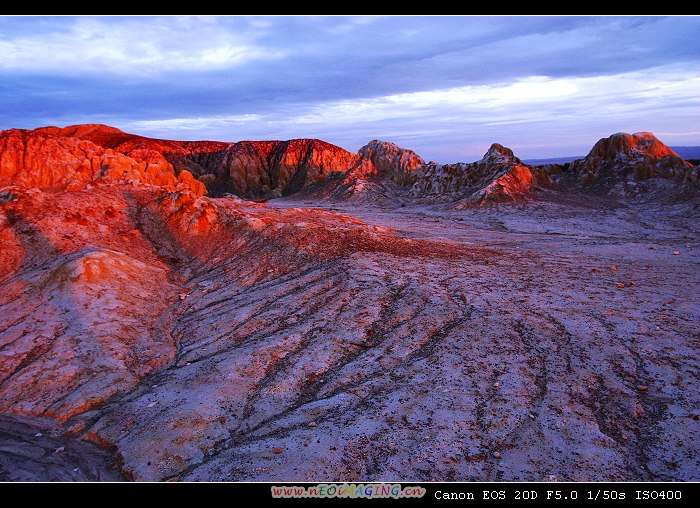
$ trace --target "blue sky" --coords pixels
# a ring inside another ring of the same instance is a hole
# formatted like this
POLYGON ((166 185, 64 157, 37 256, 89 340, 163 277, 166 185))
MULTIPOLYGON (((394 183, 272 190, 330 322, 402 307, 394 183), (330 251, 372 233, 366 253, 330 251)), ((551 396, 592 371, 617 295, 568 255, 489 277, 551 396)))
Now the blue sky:
POLYGON ((616 132, 651 131, 669 145, 700 145, 700 17, 340 17, 0 17, 0 129, 103 122, 137 134, 174 139, 214 139, 218 140, 320 138, 354 151, 373 138, 392 141, 438 162, 472 161, 480 158, 493 141, 509 146, 523 159, 585 154, 598 139, 616 132))

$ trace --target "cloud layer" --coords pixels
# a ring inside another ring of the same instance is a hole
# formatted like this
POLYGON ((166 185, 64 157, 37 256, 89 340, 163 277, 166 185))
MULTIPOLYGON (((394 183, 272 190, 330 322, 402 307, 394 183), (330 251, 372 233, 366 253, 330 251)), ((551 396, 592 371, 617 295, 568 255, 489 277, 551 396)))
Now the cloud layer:
POLYGON ((700 17, 360 17, 296 17, 43 17, 0 17, 0 128, 93 122, 107 123, 140 134, 180 139, 287 139, 295 137, 318 137, 354 150, 373 137, 394 141, 440 162, 477 159, 492 141, 511 146, 522 158, 584 154, 597 139, 618 131, 652 130, 669 144, 700 144, 697 121, 700 116, 700 17))

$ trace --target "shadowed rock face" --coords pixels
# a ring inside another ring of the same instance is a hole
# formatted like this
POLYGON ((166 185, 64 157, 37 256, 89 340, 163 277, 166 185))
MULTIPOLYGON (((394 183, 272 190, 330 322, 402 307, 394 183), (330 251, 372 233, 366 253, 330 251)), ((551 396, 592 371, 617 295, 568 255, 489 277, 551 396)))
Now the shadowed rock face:
MULTIPOLYGON (((55 146, 55 154, 28 164, 11 157, 2 174, 11 185, 0 192, 0 479, 107 479, 117 456, 122 476, 135 479, 311 481, 474 480, 698 480, 698 444, 700 437, 696 322, 700 320, 697 211, 691 204, 624 206, 609 198, 566 196, 561 192, 503 207, 475 207, 455 212, 453 204, 478 193, 509 197, 532 192, 538 176, 505 148, 495 144, 478 164, 406 169, 419 199, 432 199, 427 182, 456 195, 442 204, 380 210, 351 200, 322 204, 317 195, 260 202, 202 196, 191 187, 135 180, 76 177, 81 185, 70 187, 88 149, 102 157, 110 150, 86 140, 23 131, 5 137, 55 146), (36 431, 58 441, 33 441, 36 431), (35 476, 10 476, 7 471, 28 471, 35 476), (50 161, 69 161, 58 171, 50 161)), ((322 145, 302 139, 285 147, 261 141, 236 159, 276 153, 267 167, 287 167, 286 156, 325 168, 322 145)), ((350 182, 377 183, 370 172, 350 182)), ((370 151, 392 154, 393 148, 374 145, 370 151)), ((131 166, 133 157, 115 153, 131 166)))
POLYGON ((408 195, 413 197, 455 201, 458 209, 482 204, 515 201, 528 196, 535 190, 553 186, 553 183, 545 171, 525 165, 514 155, 511 150, 495 142, 480 161, 470 164, 461 163, 438 166, 428 166, 421 171, 409 175, 405 178, 412 185, 408 195))

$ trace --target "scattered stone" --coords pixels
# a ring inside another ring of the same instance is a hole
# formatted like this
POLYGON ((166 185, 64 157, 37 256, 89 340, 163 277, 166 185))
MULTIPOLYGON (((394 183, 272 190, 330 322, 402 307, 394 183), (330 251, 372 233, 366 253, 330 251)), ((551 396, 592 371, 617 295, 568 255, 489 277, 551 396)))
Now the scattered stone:
POLYGON ((615 286, 622 288, 626 287, 625 286, 625 284, 623 283, 616 283, 615 286))
POLYGON ((283 451, 283 449, 279 447, 277 447, 272 451, 276 454, 281 454, 283 451))
POLYGON ((185 293, 181 293, 178 295, 180 300, 182 300, 186 299, 189 295, 185 293))
POLYGON ((496 388, 500 387, 500 383, 498 382, 494 382, 492 386, 496 388))
POLYGON ((150 403, 146 406, 149 408, 155 407, 154 406, 158 403, 155 401, 150 403))
POLYGON ((317 422, 315 421, 313 421, 308 424, 309 427, 315 427, 317 426, 317 422))
POLYGON ((498 452, 494 452, 493 455, 493 457, 497 459, 501 458, 501 454, 498 452))
POLYGON ((64 451, 65 449, 66 448, 62 446, 57 448, 54 451, 54 453, 60 453, 64 451))
POLYGON ((34 434, 35 435, 33 436, 38 438, 43 436, 44 435, 40 432, 36 432, 38 433, 34 434))
POLYGON ((648 386, 644 385, 641 385, 637 387, 639 391, 646 391, 648 390, 648 386))
POLYGON ((680 255, 680 251, 675 251, 674 250, 673 255, 680 255))
POLYGON ((613 271, 617 271, 618 270, 617 266, 610 266, 609 269, 613 271))

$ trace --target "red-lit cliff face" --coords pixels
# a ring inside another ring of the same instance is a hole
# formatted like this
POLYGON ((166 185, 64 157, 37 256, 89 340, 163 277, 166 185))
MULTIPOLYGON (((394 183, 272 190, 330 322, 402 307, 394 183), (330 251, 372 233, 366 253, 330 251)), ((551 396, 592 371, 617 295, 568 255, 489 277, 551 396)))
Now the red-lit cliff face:
POLYGON ((635 134, 621 133, 616 133, 607 138, 603 138, 596 143, 589 153, 587 157, 599 157, 606 160, 634 160, 639 158, 643 158, 661 159, 668 155, 678 156, 676 153, 663 143, 650 132, 640 132, 635 134))
POLYGON ((463 163, 429 166, 422 170, 411 174, 406 177, 407 182, 412 185, 408 195, 412 197, 434 199, 438 201, 457 201, 456 208, 462 208, 481 204, 514 201, 528 196, 533 191, 547 187, 552 187, 553 183, 544 171, 524 165, 513 153, 510 149, 494 143, 479 162, 468 164, 463 163))
POLYGON ((425 161, 413 151, 399 147, 396 144, 384 142, 379 140, 373 140, 361 148, 358 153, 364 158, 370 161, 376 169, 377 173, 398 184, 404 184, 406 176, 414 172, 425 165, 425 161))
POLYGON ((640 192, 651 184, 666 182, 666 186, 674 183, 694 183, 697 179, 697 171, 692 170, 693 166, 679 157, 676 153, 658 139, 652 133, 642 132, 633 134, 618 133, 598 141, 586 157, 571 164, 570 170, 579 185, 595 191, 619 193, 625 195, 632 191, 640 192), (640 183, 654 178, 655 182, 640 183))
POLYGON ((413 152, 389 143, 373 140, 356 154, 318 139, 297 139, 286 141, 242 141, 231 143, 208 141, 180 141, 156 139, 125 133, 118 129, 104 125, 88 124, 70 126, 64 128, 52 127, 37 129, 38 133, 82 139, 150 164, 171 164, 178 175, 184 169, 193 174, 215 194, 230 193, 244 197, 277 197, 305 190, 316 192, 321 196, 352 194, 361 190, 368 179, 389 179, 401 183, 402 173, 413 171, 423 164, 423 160, 413 152))
POLYGON ((315 139, 297 139, 289 141, 244 141, 233 144, 227 151, 223 163, 217 170, 217 178, 223 177, 228 180, 225 185, 241 196, 279 196, 292 194, 310 186, 321 184, 329 180, 343 178, 347 173, 356 171, 360 173, 375 172, 373 168, 357 154, 351 153, 337 146, 315 139))
POLYGON ((159 153, 148 151, 135 151, 129 156, 82 139, 51 134, 48 130, 32 131, 13 129, 0 132, 0 186, 15 186, 23 188, 62 190, 79 190, 91 185, 121 182, 129 182, 181 188, 188 188, 199 195, 207 193, 205 187, 185 171, 176 176, 174 169, 159 153))

